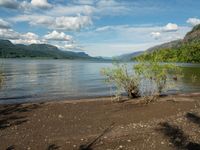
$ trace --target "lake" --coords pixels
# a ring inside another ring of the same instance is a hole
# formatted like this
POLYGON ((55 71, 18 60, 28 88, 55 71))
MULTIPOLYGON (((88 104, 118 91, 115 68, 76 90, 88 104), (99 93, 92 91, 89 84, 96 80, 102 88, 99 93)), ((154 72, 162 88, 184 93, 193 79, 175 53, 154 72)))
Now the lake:
MULTIPOLYGON (((77 60, 33 60, 11 59, 1 59, 0 62, 4 73, 6 77, 4 84, 0 90, 0 103, 19 103, 24 102, 47 101, 58 100, 73 99, 99 97, 112 95, 111 87, 104 82, 104 77, 100 73, 101 68, 106 67, 112 66, 112 63, 108 62, 79 61, 77 60)), ((195 92, 200 91, 200 65, 196 64, 177 64, 183 67, 183 71, 184 77, 176 83, 179 88, 169 92, 175 93, 176 92, 182 93, 185 92, 195 92), (191 75, 195 75, 196 79, 192 81, 191 75)), ((112 86, 113 90, 115 88, 112 86)))

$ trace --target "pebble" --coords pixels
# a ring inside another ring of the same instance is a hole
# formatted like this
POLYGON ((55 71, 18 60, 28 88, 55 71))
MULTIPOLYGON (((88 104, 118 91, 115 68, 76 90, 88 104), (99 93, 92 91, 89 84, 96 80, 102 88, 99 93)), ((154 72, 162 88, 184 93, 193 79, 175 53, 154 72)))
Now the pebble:
POLYGON ((58 117, 60 118, 64 118, 63 117, 60 113, 58 117))
POLYGON ((127 142, 131 142, 131 140, 127 140, 127 142))
POLYGON ((124 146, 120 145, 119 148, 122 149, 123 147, 124 146))

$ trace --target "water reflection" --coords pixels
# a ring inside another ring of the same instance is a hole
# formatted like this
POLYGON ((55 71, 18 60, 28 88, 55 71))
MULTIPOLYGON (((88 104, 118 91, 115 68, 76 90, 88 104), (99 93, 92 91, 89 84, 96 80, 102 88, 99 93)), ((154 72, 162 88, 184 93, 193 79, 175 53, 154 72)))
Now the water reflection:
MULTIPOLYGON (((48 100, 59 100, 77 98, 82 98, 100 96, 106 96, 111 94, 109 86, 105 84, 104 79, 100 74, 100 69, 104 67, 108 67, 112 65, 111 63, 88 62, 84 61, 58 60, 21 60, 8 59, 1 61, 3 62, 5 77, 6 75, 5 83, 6 83, 0 91, 0 103, 25 102, 29 101, 48 100)), ((187 67, 183 67, 183 71, 184 77, 180 80, 178 80, 177 84, 181 92, 193 92, 200 91, 200 65, 189 65, 189 67, 187 63, 187 67), (196 76, 195 82, 192 82, 191 74, 196 76)))

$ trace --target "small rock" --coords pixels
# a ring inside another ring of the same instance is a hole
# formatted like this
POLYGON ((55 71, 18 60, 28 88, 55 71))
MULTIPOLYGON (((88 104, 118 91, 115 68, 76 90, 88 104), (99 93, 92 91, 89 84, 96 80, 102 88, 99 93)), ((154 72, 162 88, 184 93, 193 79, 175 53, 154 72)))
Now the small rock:
POLYGON ((131 140, 127 140, 127 142, 131 142, 131 140))
POLYGON ((161 144, 163 145, 164 143, 162 140, 161 144))
POLYGON ((64 118, 63 117, 60 113, 58 117, 60 118, 64 118))
POLYGON ((119 148, 122 149, 123 147, 124 146, 120 145, 119 148))

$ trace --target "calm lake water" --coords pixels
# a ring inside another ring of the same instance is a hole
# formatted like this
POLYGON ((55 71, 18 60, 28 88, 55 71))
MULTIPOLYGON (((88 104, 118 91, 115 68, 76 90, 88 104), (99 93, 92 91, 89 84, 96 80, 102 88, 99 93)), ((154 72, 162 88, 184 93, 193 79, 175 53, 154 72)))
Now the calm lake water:
MULTIPOLYGON (((87 61, 63 60, 33 60, 1 59, 0 62, 1 66, 6 77, 4 84, 0 90, 0 103, 16 103, 38 101, 44 101, 72 99, 94 97, 108 96, 112 94, 110 88, 104 81, 104 77, 101 76, 100 72, 101 68, 106 67, 112 66, 112 63, 94 62, 87 61)), ((175 88, 172 92, 196 92, 200 91, 200 65, 184 64, 179 64, 180 66, 184 66, 183 73, 184 77, 176 83, 179 89, 175 91, 175 88), (191 75, 196 75, 196 80, 192 81, 191 75)))

